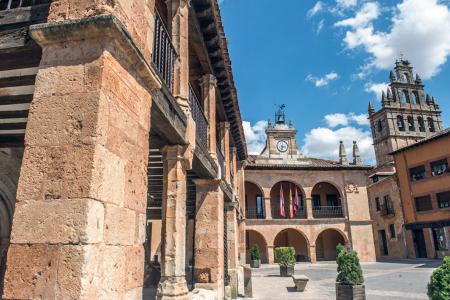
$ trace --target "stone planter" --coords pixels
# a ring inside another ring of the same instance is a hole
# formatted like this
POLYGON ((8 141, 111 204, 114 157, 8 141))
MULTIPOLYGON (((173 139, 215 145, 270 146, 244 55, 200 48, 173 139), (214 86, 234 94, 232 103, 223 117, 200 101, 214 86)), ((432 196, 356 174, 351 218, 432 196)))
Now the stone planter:
POLYGON ((261 264, 261 260, 251 260, 250 263, 251 268, 260 268, 261 264))
POLYGON ((354 285, 356 286, 348 285, 342 285, 338 283, 336 283, 336 300, 364 300, 366 299, 365 292, 365 286, 363 285, 354 285))
POLYGON ((282 266, 280 264, 280 276, 283 277, 291 277, 294 273, 294 266, 286 266, 288 267, 282 266))

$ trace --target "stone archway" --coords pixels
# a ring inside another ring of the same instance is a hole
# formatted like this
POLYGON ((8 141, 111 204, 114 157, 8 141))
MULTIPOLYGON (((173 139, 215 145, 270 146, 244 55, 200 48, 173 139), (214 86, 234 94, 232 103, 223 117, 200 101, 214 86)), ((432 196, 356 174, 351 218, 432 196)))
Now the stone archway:
POLYGON ((278 233, 274 240, 274 249, 278 247, 294 247, 295 249, 297 262, 306 261, 310 261, 309 243, 306 237, 299 231, 295 229, 289 228, 290 229, 285 229, 278 233))
POLYGON ((266 216, 265 211, 265 199, 263 191, 261 187, 254 183, 247 181, 245 183, 245 203, 246 219, 265 219, 266 216))
POLYGON ((292 182, 288 181, 280 181, 273 186, 270 193, 270 199, 272 215, 272 219, 290 219, 290 213, 289 213, 291 193, 294 199, 296 190, 299 198, 299 206, 296 212, 293 216, 294 219, 306 219, 305 194, 302 188, 296 184, 292 182), (280 197, 281 191, 283 191, 285 216, 282 216, 280 212, 280 197))
POLYGON ((339 244, 346 245, 346 238, 341 232, 336 229, 326 229, 319 234, 316 240, 316 256, 317 260, 327 261, 331 261, 336 259, 336 246, 339 244))
POLYGON ((269 261, 268 255, 267 242, 262 234, 254 230, 247 230, 246 233, 246 262, 249 263, 250 261, 250 251, 251 247, 256 244, 259 248, 260 250, 261 262, 267 264, 269 261))
POLYGON ((328 182, 320 182, 315 184, 312 190, 311 196, 312 198, 312 206, 313 214, 314 218, 344 218, 344 213, 342 195, 338 188, 334 185, 328 182))

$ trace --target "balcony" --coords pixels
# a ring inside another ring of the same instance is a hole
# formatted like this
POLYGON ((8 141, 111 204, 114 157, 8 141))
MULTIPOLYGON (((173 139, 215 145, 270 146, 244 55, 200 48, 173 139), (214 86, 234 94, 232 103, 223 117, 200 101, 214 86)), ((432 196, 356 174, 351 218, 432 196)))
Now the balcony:
MULTIPOLYGON (((279 207, 272 207, 272 219, 290 219, 290 217, 288 209, 285 208, 285 217, 281 216, 280 213, 279 207)), ((300 207, 294 215, 292 219, 306 219, 307 217, 306 209, 304 207, 300 207)))
POLYGON ((46 4, 50 3, 50 0, 0 0, 0 11, 17 9, 19 8, 30 7, 35 5, 46 4))
POLYGON ((314 207, 313 208, 313 217, 316 218, 344 218, 344 216, 342 206, 316 206, 314 207))
POLYGON ((192 116, 196 124, 196 138, 197 142, 204 150, 208 150, 208 122, 199 101, 191 85, 189 85, 189 103, 191 110, 192 116))
POLYGON ((248 208, 250 209, 246 209, 246 218, 249 219, 265 219, 265 216, 264 211, 256 209, 257 208, 248 208))
POLYGON ((382 204, 380 208, 380 212, 381 216, 393 216, 395 215, 395 211, 392 203, 388 203, 386 204, 382 204))
POLYGON ((155 12, 155 20, 154 43, 153 48, 152 61, 161 78, 164 82, 170 91, 173 92, 173 77, 175 61, 177 57, 177 54, 173 45, 171 41, 170 36, 161 18, 157 12, 155 12))

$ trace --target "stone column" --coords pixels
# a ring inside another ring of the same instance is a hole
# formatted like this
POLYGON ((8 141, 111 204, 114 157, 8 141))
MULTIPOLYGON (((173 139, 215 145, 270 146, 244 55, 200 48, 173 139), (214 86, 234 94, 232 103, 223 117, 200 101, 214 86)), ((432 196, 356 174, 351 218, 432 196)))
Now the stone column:
POLYGON ((49 23, 31 28, 31 35, 44 49, 36 81, 34 96, 30 109, 25 140, 25 147, 17 193, 17 198, 6 273, 3 299, 141 299, 144 273, 144 248, 147 195, 147 168, 150 119, 152 81, 149 76, 144 81, 142 72, 129 73, 142 63, 117 25, 105 16, 71 23, 49 23))
POLYGON ((234 188, 234 192, 236 193, 238 184, 237 171, 237 164, 236 166, 237 160, 237 151, 236 147, 232 147, 231 150, 231 165, 232 163, 231 169, 231 173, 233 176, 233 181, 232 183, 234 188))
POLYGON ((264 198, 265 210, 265 219, 270 220, 272 219, 272 212, 271 203, 271 199, 270 197, 266 197, 264 198))
POLYGON ((223 299, 224 295, 224 197, 223 192, 220 187, 221 180, 211 179, 195 179, 197 197, 196 202, 196 211, 195 250, 195 274, 196 288, 202 288, 217 291, 217 299, 223 299))
POLYGON ((227 237, 228 255, 228 271, 230 278, 231 298, 236 299, 238 295, 238 272, 239 264, 238 249, 239 231, 237 221, 237 203, 227 203, 226 206, 227 237))
POLYGON ((315 244, 311 244, 310 247, 310 254, 309 252, 310 256, 310 262, 312 263, 316 263, 317 261, 316 249, 316 245, 315 244))
POLYGON ((178 55, 178 60, 175 66, 173 82, 173 95, 182 109, 186 112, 190 112, 188 100, 189 96, 189 48, 188 44, 189 20, 189 5, 187 0, 168 0, 168 10, 171 17, 171 26, 172 42, 178 55))
POLYGON ((313 212, 313 207, 312 198, 308 197, 310 198, 305 198, 306 211, 307 215, 307 219, 314 219, 313 212))
POLYGON ((405 239, 408 256, 408 258, 416 258, 416 255, 415 250, 413 237, 412 230, 405 230, 405 239))
POLYGON ((202 97, 204 108, 205 114, 208 121, 208 150, 213 159, 217 159, 216 152, 216 145, 217 141, 216 132, 216 101, 217 85, 217 81, 215 77, 211 74, 207 74, 202 77, 200 81, 202 92, 202 97))
POLYGON ((161 280, 158 287, 157 296, 158 299, 188 299, 188 291, 185 276, 186 242, 186 194, 187 170, 191 168, 192 156, 190 149, 186 146, 175 145, 163 147, 163 181, 162 226, 161 280))
POLYGON ((268 245, 267 247, 268 263, 269 264, 273 264, 275 263, 274 254, 274 246, 272 245, 268 245))
POLYGON ((425 244, 427 253, 427 257, 432 259, 436 258, 436 251, 433 238, 432 229, 430 228, 425 228, 423 229, 425 244))
POLYGON ((230 131, 230 124, 227 122, 222 122, 221 124, 222 140, 222 144, 223 148, 222 149, 225 159, 225 166, 224 170, 225 174, 225 179, 227 183, 230 183, 230 131))

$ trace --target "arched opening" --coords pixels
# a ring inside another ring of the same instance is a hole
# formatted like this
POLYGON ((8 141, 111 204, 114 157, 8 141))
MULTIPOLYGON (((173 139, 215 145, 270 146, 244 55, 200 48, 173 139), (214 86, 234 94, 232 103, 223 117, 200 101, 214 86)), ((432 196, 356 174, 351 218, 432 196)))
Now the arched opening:
POLYGON ((423 117, 418 116, 420 117, 418 117, 419 130, 420 132, 424 132, 426 131, 425 124, 423 117))
POLYGON ((341 195, 337 188, 333 185, 329 183, 325 182, 320 182, 314 186, 312 192, 313 214, 314 218, 343 218, 344 216, 342 206, 342 202, 341 195))
POLYGON ((263 235, 260 233, 256 231, 252 230, 247 230, 246 233, 246 262, 250 264, 250 249, 255 245, 259 246, 261 261, 263 263, 268 263, 267 243, 263 235))
MULTIPOLYGON (((310 261, 309 248, 309 244, 306 238, 298 231, 294 229, 286 229, 277 234, 274 241, 274 250, 278 247, 294 247, 296 255, 296 261, 299 262, 306 261, 310 261)), ((276 258, 273 259, 276 261, 276 258)))
POLYGON ((345 245, 345 239, 343 235, 337 230, 333 229, 326 229, 320 233, 316 240, 316 256, 317 260, 327 261, 336 260, 336 246, 339 244, 345 245))
POLYGON ((413 93, 414 99, 414 103, 416 104, 420 104, 420 99, 419 95, 417 91, 414 91, 413 93))
POLYGON ((273 186, 270 195, 271 199, 271 203, 272 219, 306 219, 306 211, 304 203, 304 194, 301 188, 295 184, 287 181, 279 182, 273 186))
POLYGON ((410 99, 409 94, 407 90, 403 90, 401 93, 401 99, 402 103, 410 103, 410 99))
POLYGON ((399 131, 405 131, 405 125, 403 117, 399 115, 398 117, 397 115, 397 124, 399 131))
POLYGON ((435 126, 433 118, 430 117, 427 119, 428 123, 429 131, 431 132, 435 132, 435 126))
POLYGON ((263 192, 260 187, 253 183, 245 181, 245 199, 246 219, 265 219, 265 208, 263 192))
POLYGON ((415 131, 415 129, 414 118, 412 116, 408 116, 407 119, 409 131, 415 131))

